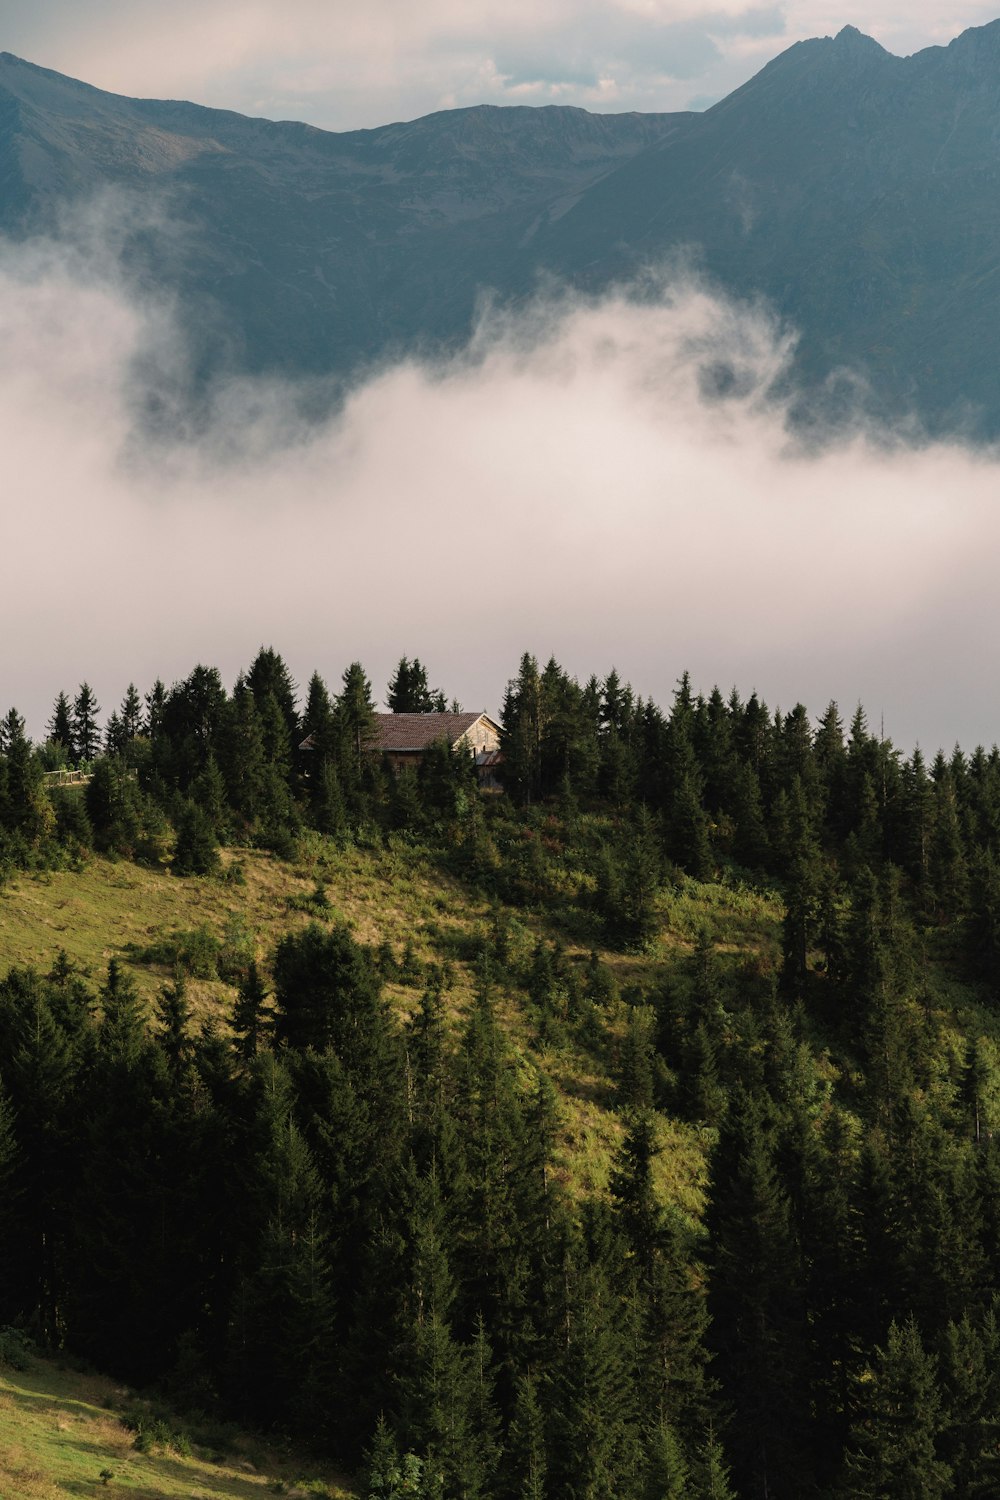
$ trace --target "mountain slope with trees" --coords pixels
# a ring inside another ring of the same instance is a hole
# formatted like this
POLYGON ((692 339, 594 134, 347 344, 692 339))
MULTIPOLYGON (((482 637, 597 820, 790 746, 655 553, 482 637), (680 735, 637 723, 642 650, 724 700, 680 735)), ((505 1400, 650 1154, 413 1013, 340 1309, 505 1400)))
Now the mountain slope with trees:
MULTIPOLYGON (((15 711, 3 720, 1 817, 7 868, 39 872, 88 860, 92 844, 194 881, 221 880, 219 850, 249 843, 297 859, 302 848, 387 850, 399 870, 435 867, 479 904, 477 920, 427 960, 360 937, 322 903, 260 952, 244 950, 219 1009, 194 1019, 181 955, 147 1007, 120 956, 87 976, 64 958, 0 978, 0 1319, 134 1383, 180 1391, 189 1405, 296 1436, 356 1473, 361 1495, 443 1497, 816 1497, 991 1494, 1000 1460, 997 1348, 1000 1035, 996 1013, 1000 752, 904 757, 857 714, 772 712, 755 696, 697 695, 684 677, 667 712, 635 696, 616 671, 583 684, 525 655, 503 708, 506 795, 479 793, 468 760, 440 745, 414 776, 392 777, 370 752, 371 695, 362 666, 349 666, 335 695, 315 676, 302 702, 278 653, 265 648, 229 691, 210 667, 145 693, 136 734, 92 762, 87 785, 49 788, 44 767, 67 748, 29 745, 15 711), (573 1088, 590 1089, 613 1128, 602 1175, 567 1170, 565 1120, 573 1088)), ((412 682, 414 664, 404 657, 390 693, 412 682)))
POLYGON ((794 366, 804 417, 852 414, 862 381, 866 408, 889 418, 912 412, 931 428, 995 437, 1000 421, 1000 381, 991 352, 999 322, 995 151, 1000 21, 899 59, 854 29, 792 46, 743 87, 702 114, 596 115, 570 108, 471 108, 364 131, 334 133, 175 102, 122 99, 0 53, 0 227, 15 237, 57 226, 67 206, 98 198, 136 287, 174 295, 193 350, 192 371, 202 378, 231 369, 353 377, 388 356, 453 348, 467 338, 484 294, 518 305, 548 277, 593 294, 661 265, 693 267, 739 298, 765 299, 800 336, 794 366), (127 201, 99 197, 108 190, 125 190, 127 201))

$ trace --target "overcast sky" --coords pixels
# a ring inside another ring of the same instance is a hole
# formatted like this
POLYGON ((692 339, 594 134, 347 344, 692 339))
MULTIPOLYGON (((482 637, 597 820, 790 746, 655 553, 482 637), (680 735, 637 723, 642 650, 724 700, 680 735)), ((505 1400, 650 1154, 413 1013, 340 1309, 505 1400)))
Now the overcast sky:
POLYGON ((990 5, 919 0, 692 0, 5 0, 0 10, 0 48, 118 93, 177 98, 278 118, 296 118, 334 129, 376 125, 449 107, 482 103, 575 104, 598 110, 668 110, 705 107, 744 81, 777 53, 801 38, 833 34, 850 22, 899 55, 947 41, 968 26, 982 24, 1000 14, 1000 0, 990 5))

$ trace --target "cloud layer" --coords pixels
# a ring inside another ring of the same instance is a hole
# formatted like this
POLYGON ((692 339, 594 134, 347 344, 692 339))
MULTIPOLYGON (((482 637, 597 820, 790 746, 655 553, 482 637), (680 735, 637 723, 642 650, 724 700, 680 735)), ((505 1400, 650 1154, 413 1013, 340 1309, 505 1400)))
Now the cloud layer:
POLYGON ((264 642, 281 649, 301 681, 317 666, 334 686, 349 660, 364 660, 380 693, 398 656, 419 654, 442 687, 469 706, 495 709, 524 649, 583 675, 617 666, 639 690, 665 703, 684 667, 701 687, 759 688, 774 708, 803 700, 816 713, 834 696, 848 714, 859 698, 897 741, 970 745, 998 737, 993 679, 998 617, 993 560, 1000 540, 1000 466, 994 458, 943 445, 915 447, 859 435, 817 455, 798 450, 771 390, 787 359, 789 337, 760 311, 736 307, 695 286, 644 288, 588 303, 555 299, 482 327, 469 351, 444 365, 396 365, 354 391, 336 418, 304 426, 296 389, 251 383, 219 389, 206 431, 150 448, 134 428, 138 380, 161 380, 178 356, 169 311, 136 304, 108 270, 57 246, 0 247, 0 422, 5 435, 4 496, 0 519, 0 712, 14 702, 39 734, 56 692, 88 678, 109 710, 129 683, 183 677, 199 659, 219 665, 229 681, 264 642))
POLYGON ((331 129, 370 126, 458 105, 481 103, 569 103, 591 108, 663 110, 698 107, 731 91, 794 40, 836 33, 849 21, 872 35, 899 54, 948 41, 963 28, 993 19, 997 9, 974 0, 947 11, 927 0, 872 0, 860 9, 830 0, 476 0, 429 0, 417 6, 405 0, 297 0, 294 6, 263 0, 90 0, 7 0, 0 46, 118 93, 184 98, 254 114, 305 119, 331 129))

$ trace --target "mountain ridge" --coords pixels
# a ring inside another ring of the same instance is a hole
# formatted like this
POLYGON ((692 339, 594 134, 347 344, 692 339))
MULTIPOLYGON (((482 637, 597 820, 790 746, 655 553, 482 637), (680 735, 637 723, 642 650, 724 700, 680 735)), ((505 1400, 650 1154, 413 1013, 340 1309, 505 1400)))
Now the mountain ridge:
POLYGON ((853 27, 792 45, 731 94, 704 112, 596 114, 569 106, 473 106, 359 131, 329 132, 300 122, 266 120, 181 101, 132 99, 96 89, 8 53, 0 53, 0 228, 16 237, 56 223, 64 206, 108 186, 163 196, 185 234, 131 239, 125 261, 141 282, 173 293, 194 337, 209 302, 228 336, 203 343, 202 367, 347 376, 389 355, 452 348, 468 336, 484 291, 503 302, 530 297, 544 276, 595 293, 653 264, 686 256, 713 284, 738 297, 764 298, 799 331, 797 375, 820 396, 844 369, 867 383, 872 404, 884 413, 914 412, 931 429, 1000 433, 1000 378, 987 354, 990 331, 1000 330, 1000 204, 995 193, 1000 115, 995 63, 1000 51, 1000 20, 903 59, 853 27))

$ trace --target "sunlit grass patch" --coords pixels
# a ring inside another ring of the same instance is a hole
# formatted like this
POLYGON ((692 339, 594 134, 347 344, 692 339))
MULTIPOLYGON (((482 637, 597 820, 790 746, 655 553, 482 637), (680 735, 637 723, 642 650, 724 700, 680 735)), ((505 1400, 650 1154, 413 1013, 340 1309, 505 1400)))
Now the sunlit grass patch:
POLYGON ((124 1427, 114 1408, 121 1405, 126 1394, 105 1378, 68 1371, 47 1360, 32 1359, 26 1372, 0 1368, 0 1500, 64 1500, 68 1496, 128 1496, 132 1500, 168 1500, 174 1496, 200 1500, 263 1500, 281 1485, 287 1493, 299 1483, 309 1494, 343 1500, 353 1493, 341 1477, 329 1475, 304 1459, 276 1453, 248 1435, 235 1436, 232 1450, 224 1453, 194 1448, 189 1455, 168 1448, 137 1452, 134 1434, 124 1427))

